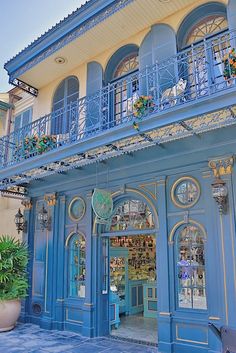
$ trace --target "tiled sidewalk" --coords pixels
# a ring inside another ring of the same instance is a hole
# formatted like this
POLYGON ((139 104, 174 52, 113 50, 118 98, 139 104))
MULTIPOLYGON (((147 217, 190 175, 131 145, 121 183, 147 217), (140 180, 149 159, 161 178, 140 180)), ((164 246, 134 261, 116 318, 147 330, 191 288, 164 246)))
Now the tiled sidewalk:
POLYGON ((158 353, 157 348, 154 347, 141 345, 103 337, 90 339, 81 336, 71 332, 63 331, 53 331, 43 330, 38 326, 30 324, 19 324, 14 330, 4 333, 0 333, 0 352, 3 353, 68 353, 98 353, 102 352, 109 353, 158 353))

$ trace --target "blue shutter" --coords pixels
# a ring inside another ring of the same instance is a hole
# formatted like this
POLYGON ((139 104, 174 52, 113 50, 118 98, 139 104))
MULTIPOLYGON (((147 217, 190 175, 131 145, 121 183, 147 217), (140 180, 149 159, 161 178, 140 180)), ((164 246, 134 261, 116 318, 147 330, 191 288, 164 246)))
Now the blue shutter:
POLYGON ((103 84, 103 71, 102 67, 99 63, 95 62, 90 62, 87 66, 87 96, 89 96, 94 95, 93 99, 90 100, 88 106, 87 105, 86 123, 86 127, 90 128, 92 127, 96 128, 98 126, 99 122, 99 118, 101 106, 101 99, 99 94, 98 91, 102 88, 103 84), (94 94, 97 93, 96 95, 94 94))
POLYGON ((28 125, 30 123, 31 119, 31 109, 28 110, 22 113, 22 127, 28 125))
MULTIPOLYGON (((148 66, 162 62, 167 59, 177 54, 176 43, 176 38, 174 30, 170 26, 163 24, 159 25, 154 25, 151 30, 144 39, 140 47, 139 53, 140 71, 144 70, 148 66)), ((173 60, 173 64, 162 70, 159 73, 158 81, 160 86, 160 90, 162 91, 169 87, 174 85, 178 80, 177 67, 173 60)), ((145 79, 143 79, 140 84, 140 89, 142 94, 150 93, 147 90, 145 79)))
MULTIPOLYGON (((236 28, 236 4, 235 0, 229 0, 227 7, 227 15, 229 27, 230 30, 235 30, 236 28)), ((233 46, 235 46, 235 40, 234 38, 234 42, 233 46)))
POLYGON ((15 117, 14 126, 14 131, 16 131, 21 128, 21 119, 22 115, 20 114, 15 117))
MULTIPOLYGON (((69 126, 71 126, 71 118, 70 113, 68 110, 68 105, 73 102, 77 100, 79 96, 79 83, 76 77, 70 76, 72 77, 68 77, 61 82, 55 92, 53 99, 52 115, 51 134, 58 134, 67 133, 69 130, 69 126)), ((74 117, 77 114, 73 114, 74 117)))

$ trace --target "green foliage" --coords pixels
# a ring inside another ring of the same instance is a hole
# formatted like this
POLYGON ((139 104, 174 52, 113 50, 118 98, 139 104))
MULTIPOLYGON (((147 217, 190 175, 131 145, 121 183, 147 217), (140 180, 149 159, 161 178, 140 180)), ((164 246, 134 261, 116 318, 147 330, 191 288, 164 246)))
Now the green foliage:
POLYGON ((2 235, 0 238, 0 300, 8 300, 25 298, 27 294, 28 285, 26 268, 28 261, 28 249, 26 245, 18 240, 10 237, 11 236, 2 235))

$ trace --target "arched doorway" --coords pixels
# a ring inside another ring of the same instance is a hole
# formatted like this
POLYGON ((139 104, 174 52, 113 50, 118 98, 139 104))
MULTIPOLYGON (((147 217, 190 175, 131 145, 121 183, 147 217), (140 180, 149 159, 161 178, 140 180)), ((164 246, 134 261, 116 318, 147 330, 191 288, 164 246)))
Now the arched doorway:
POLYGON ((157 241, 158 225, 157 214, 153 205, 149 204, 146 199, 139 194, 132 193, 123 197, 118 197, 115 201, 115 205, 113 215, 108 225, 104 226, 100 235, 101 245, 100 251, 102 264, 101 265, 102 298, 98 306, 100 306, 100 318, 98 318, 99 324, 107 326, 106 332, 116 337, 147 342, 157 344, 157 260, 156 256, 157 250, 157 241))

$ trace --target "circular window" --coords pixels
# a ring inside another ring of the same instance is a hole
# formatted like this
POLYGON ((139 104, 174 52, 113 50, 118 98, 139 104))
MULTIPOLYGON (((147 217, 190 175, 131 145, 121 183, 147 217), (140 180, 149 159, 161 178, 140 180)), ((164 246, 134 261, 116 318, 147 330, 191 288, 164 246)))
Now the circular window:
POLYGON ((70 219, 74 221, 78 221, 82 219, 85 213, 85 204, 84 200, 80 197, 76 197, 70 202, 68 211, 70 219))
POLYGON ((172 187, 171 192, 171 198, 174 204, 179 207, 184 208, 191 207, 195 204, 196 204, 200 196, 200 188, 199 184, 196 180, 191 177, 182 177, 176 181, 172 187))

